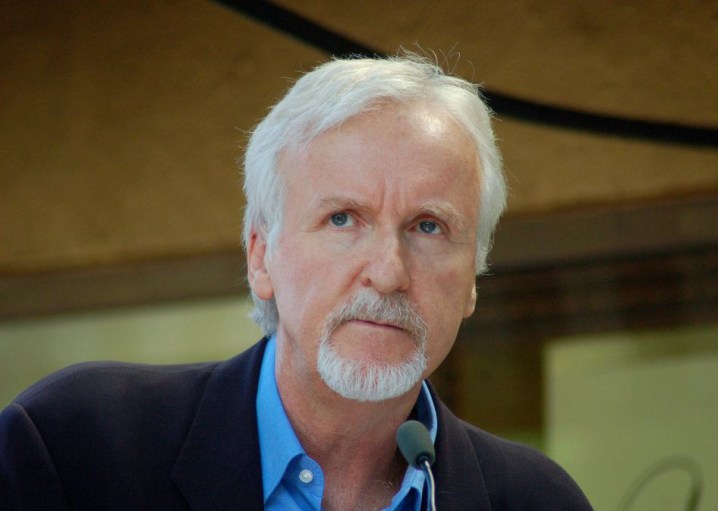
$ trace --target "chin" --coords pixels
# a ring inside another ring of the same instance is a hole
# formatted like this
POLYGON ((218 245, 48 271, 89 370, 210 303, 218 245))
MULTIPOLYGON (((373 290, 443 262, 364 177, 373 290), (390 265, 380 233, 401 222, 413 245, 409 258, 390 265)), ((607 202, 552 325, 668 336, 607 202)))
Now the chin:
POLYGON ((340 356, 329 343, 321 343, 317 358, 317 369, 322 379, 330 389, 345 398, 362 402, 377 402, 395 398, 407 393, 415 387, 421 381, 426 368, 427 361, 423 350, 417 349, 403 361, 396 363, 388 363, 383 360, 360 360, 340 356))

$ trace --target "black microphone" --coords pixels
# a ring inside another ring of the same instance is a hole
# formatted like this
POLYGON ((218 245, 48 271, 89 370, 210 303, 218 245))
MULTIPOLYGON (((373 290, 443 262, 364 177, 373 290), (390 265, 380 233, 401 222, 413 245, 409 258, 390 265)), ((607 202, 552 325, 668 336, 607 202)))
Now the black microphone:
POLYGON ((427 502, 427 509, 436 511, 435 492, 435 484, 431 466, 435 460, 435 450, 428 431, 426 427, 420 422, 415 420, 409 420, 401 425, 397 431, 397 443, 400 451, 408 463, 413 466, 422 470, 426 476, 427 490, 428 495, 427 502))

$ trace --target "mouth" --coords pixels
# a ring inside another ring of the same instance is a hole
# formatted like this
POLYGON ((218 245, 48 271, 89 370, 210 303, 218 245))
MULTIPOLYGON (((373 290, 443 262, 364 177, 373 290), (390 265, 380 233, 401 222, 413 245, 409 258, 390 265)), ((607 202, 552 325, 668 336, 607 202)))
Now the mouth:
POLYGON ((364 319, 355 318, 351 321, 361 324, 370 325, 368 326, 404 331, 405 329, 399 326, 390 323, 386 323, 379 321, 364 319))

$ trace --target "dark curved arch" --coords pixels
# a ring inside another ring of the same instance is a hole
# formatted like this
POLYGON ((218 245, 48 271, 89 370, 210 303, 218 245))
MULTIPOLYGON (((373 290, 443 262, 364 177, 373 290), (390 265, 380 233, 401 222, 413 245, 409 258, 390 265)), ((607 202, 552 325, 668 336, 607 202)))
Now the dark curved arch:
MULTIPOLYGON (((618 137, 647 140, 655 142, 714 148, 718 148, 718 129, 674 123, 636 119, 614 116, 545 104, 485 89, 482 93, 491 107, 498 116, 504 116, 527 122, 618 137)), ((384 53, 326 28, 285 8, 264 0, 215 0, 273 28, 330 54, 338 56, 359 55, 380 55, 384 53)))

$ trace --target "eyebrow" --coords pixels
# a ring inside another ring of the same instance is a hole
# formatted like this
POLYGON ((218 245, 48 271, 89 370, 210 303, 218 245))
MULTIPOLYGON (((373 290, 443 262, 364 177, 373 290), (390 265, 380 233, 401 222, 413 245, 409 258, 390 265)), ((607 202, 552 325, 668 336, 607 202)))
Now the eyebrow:
POLYGON ((360 203, 352 199, 339 197, 329 197, 320 199, 318 204, 320 208, 325 209, 347 209, 360 210, 365 209, 360 203))

